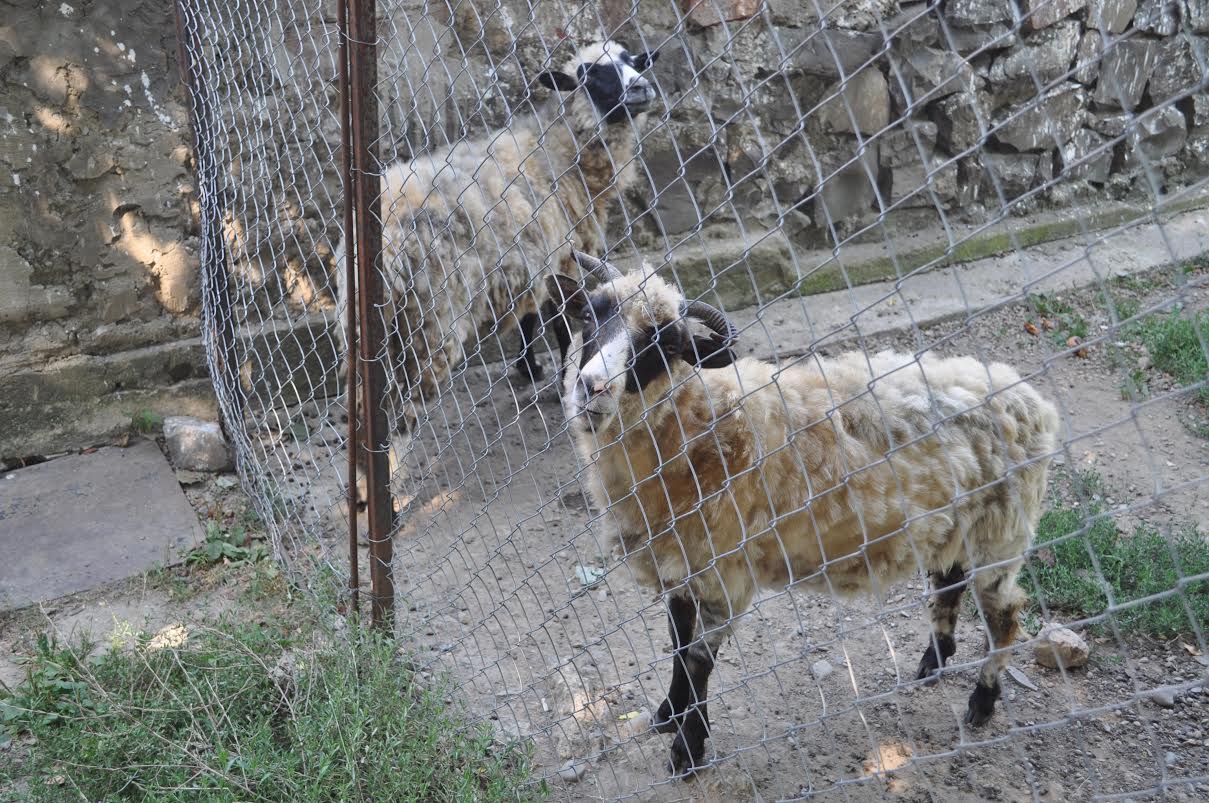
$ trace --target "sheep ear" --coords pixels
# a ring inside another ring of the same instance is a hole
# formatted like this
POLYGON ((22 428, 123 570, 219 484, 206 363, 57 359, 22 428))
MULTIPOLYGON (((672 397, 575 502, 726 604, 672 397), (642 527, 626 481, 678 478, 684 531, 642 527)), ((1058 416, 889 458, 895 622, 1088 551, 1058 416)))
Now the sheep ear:
POLYGON ((555 274, 547 278, 547 291, 550 297, 560 305, 564 305, 568 313, 575 315, 582 311, 587 303, 587 295, 585 287, 582 282, 564 274, 555 274))
POLYGON ((737 358, 733 351, 725 345, 725 341, 721 337, 715 336, 708 337, 694 336, 691 345, 683 351, 682 355, 686 362, 705 368, 721 368, 732 364, 737 358))
POLYGON ((538 77, 539 82, 544 86, 550 89, 561 92, 569 92, 575 90, 579 85, 578 81, 565 73, 558 71, 554 71, 548 70, 541 73, 538 77))
POLYGON ((659 50, 654 50, 634 55, 634 68, 640 72, 647 70, 657 61, 659 54, 659 50))

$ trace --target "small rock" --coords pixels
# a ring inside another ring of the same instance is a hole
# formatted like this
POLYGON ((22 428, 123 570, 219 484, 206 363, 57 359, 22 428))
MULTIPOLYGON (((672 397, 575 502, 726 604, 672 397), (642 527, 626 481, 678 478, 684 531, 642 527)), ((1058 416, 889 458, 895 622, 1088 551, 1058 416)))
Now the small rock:
POLYGON ((821 681, 835 671, 833 666, 827 660, 821 660, 814 662, 811 666, 811 673, 817 681, 821 681))
POLYGON ((580 780, 587 771, 588 765, 586 761, 572 759, 565 764, 558 771, 559 776, 564 782, 572 783, 580 780))
POLYGON ((1029 15, 1028 26, 1034 30, 1039 30, 1049 26, 1083 9, 1086 4, 1087 0, 1023 0, 1022 4, 1023 10, 1029 15))
POLYGON ((189 486, 201 483, 206 479, 206 473, 198 471, 188 470, 177 470, 175 474, 178 481, 182 486, 189 486))
POLYGON ((1158 688, 1148 693, 1147 698, 1160 707, 1169 709, 1175 707, 1175 694, 1170 688, 1158 688))
POLYGON ((230 470, 233 466, 232 455, 217 423, 184 416, 173 416, 165 419, 163 427, 165 439, 173 465, 179 470, 215 472, 230 470))
POLYGON ((1094 97, 1096 103, 1106 106, 1113 106, 1130 111, 1136 108, 1140 102, 1146 85, 1159 60, 1163 45, 1151 40, 1129 39, 1115 42, 1105 53, 1100 65, 1100 74, 1094 97))
POLYGON ((1137 5, 1137 0, 1090 0, 1088 7, 1087 23, 1089 27, 1106 33, 1117 34, 1123 32, 1133 18, 1137 5))
POLYGON ((1055 623, 1045 626, 1038 635, 1034 648, 1034 657, 1038 664, 1050 668, 1062 667, 1067 670, 1084 666, 1088 661, 1090 649, 1086 641, 1072 630, 1055 623))
POLYGON ((1165 765, 1170 768, 1175 766, 1178 762, 1178 756, 1174 752, 1168 751, 1165 756, 1165 765))

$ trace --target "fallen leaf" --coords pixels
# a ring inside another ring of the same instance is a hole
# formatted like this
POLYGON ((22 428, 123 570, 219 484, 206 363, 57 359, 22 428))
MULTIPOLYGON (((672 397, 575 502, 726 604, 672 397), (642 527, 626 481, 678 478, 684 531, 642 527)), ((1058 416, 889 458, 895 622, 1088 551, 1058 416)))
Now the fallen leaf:
POLYGON ((1019 669, 1012 665, 1008 665, 1006 668, 1007 673, 1020 685, 1032 691, 1037 691, 1038 687, 1019 669))
POLYGON ((619 721, 627 721, 633 719, 641 714, 641 710, 636 710, 620 715, 618 718, 619 721))
POLYGON ((1066 344, 1068 348, 1076 348, 1075 355, 1076 356, 1085 360, 1088 356, 1086 348, 1080 347, 1082 342, 1078 336, 1072 336, 1068 339, 1066 344))
POLYGON ((1038 336, 1039 331, 1037 326, 1031 322, 1027 322, 1024 324, 1024 328, 1027 333, 1033 336, 1038 336))
POLYGON ((1187 643, 1181 642, 1182 647, 1189 655, 1194 656, 1202 656, 1203 652, 1195 646, 1187 643))
POLYGON ((1056 323, 1051 320, 1047 318, 1043 317, 1041 320, 1042 327, 1047 331, 1053 331, 1056 327, 1056 323))

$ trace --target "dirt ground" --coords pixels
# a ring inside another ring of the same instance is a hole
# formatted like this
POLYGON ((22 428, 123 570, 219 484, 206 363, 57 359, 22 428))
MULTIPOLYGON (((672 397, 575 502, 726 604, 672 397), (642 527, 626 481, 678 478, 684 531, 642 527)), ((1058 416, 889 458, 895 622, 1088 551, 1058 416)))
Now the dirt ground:
MULTIPOLYGON (((893 589, 884 600, 843 600, 797 592, 767 593, 735 628, 711 685, 714 732, 707 746, 715 765, 688 783, 669 780, 665 767, 670 738, 645 729, 671 674, 663 607, 617 561, 582 492, 582 473, 565 430, 561 411, 549 389, 534 403, 490 367, 470 368, 459 378, 464 392, 431 418, 397 491, 413 501, 394 542, 402 624, 434 671, 449 672, 465 690, 465 706, 507 735, 533 739, 539 769, 548 776, 557 799, 785 799, 813 793, 823 799, 1078 800, 1107 795, 1142 797, 1162 789, 1173 799, 1203 799, 1209 792, 1206 666, 1180 644, 1095 638, 1090 667, 1067 675, 1039 667, 1025 645, 1013 661, 1037 689, 1004 678, 1005 700, 987 728, 971 732, 960 725, 983 646, 976 613, 964 612, 953 670, 937 687, 923 688, 912 680, 928 632, 922 580, 893 589), (1174 708, 1160 707, 1147 696, 1150 689, 1182 683, 1174 708), (835 670, 818 680, 810 668, 821 660, 835 670)), ((1122 398, 1123 379, 1146 356, 1115 332, 1101 290, 1062 294, 1088 325, 1086 356, 1065 355, 1049 333, 1029 334, 1023 325, 1040 317, 1019 305, 978 317, 844 346, 969 353, 1014 365, 1060 406, 1067 430, 1063 465, 1100 474, 1122 524, 1209 525, 1209 498, 1203 494, 1209 447, 1188 425, 1198 410, 1162 376, 1153 377, 1145 403, 1122 398)), ((1176 297, 1189 308, 1203 308, 1209 299, 1202 276, 1176 290, 1167 272, 1113 288, 1114 298, 1138 301, 1142 309, 1176 297)))
MULTIPOLYGON (((662 699, 672 669, 663 606, 619 563, 582 490, 585 466, 578 464, 554 395, 514 389, 497 366, 470 366, 459 377, 460 391, 428 421, 395 488, 409 503, 394 542, 400 625, 429 673, 448 673, 464 691, 459 704, 502 735, 532 740, 538 775, 547 779, 554 799, 759 800, 814 796, 823 800, 1084 800, 1102 796, 1196 800, 1209 798, 1209 688, 1203 639, 1165 643, 1093 634, 1089 667, 1064 674, 1035 664, 1028 644, 1018 648, 1012 663, 1035 689, 1005 676, 1003 699, 991 724, 974 732, 960 724, 983 650, 977 615, 967 608, 958 626, 958 651, 940 684, 926 688, 912 681, 928 632, 922 579, 891 589, 884 599, 840 599, 794 591, 767 592, 736 625, 711 682, 713 734, 706 747, 713 765, 688 782, 669 779, 665 766, 671 738, 648 731, 649 715, 662 699), (1172 708, 1157 703, 1150 691, 1176 685, 1172 708)), ((1157 376, 1143 405, 1122 397, 1121 383, 1145 356, 1106 329, 1111 319, 1095 290, 1063 295, 1089 323, 1087 356, 1064 355, 1045 332, 1030 336, 1023 326, 1039 317, 1020 306, 846 347, 920 349, 934 344, 942 354, 970 353, 1011 363, 1060 406, 1067 431, 1064 467, 1093 470, 1103 477, 1121 521, 1209 527, 1209 496, 1203 493, 1209 446, 1188 424, 1200 411, 1157 376)), ((338 575, 346 570, 339 478, 345 467, 340 412, 333 404, 268 416, 252 445, 258 463, 271 469, 272 504, 282 512, 282 549, 296 569, 328 562, 338 575)), ((106 599, 86 599, 58 612, 59 619, 117 612, 167 621, 178 614, 169 601, 128 589, 106 599)), ((199 512, 226 511, 236 491, 211 479, 186 489, 199 512)), ((1118 290, 1144 307, 1177 294, 1163 275, 1118 290)), ((1203 276, 1177 292, 1191 308, 1209 305, 1203 276)), ((205 606, 234 606, 233 591, 217 589, 205 606)))

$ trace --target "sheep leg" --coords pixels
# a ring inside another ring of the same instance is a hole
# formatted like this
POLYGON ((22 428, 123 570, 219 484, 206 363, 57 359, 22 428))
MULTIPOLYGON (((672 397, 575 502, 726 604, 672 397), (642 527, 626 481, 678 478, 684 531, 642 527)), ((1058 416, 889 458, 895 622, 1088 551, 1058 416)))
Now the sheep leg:
POLYGON ((721 643, 729 632, 729 621, 725 607, 702 603, 700 607, 701 633, 688 647, 682 659, 690 691, 688 708, 679 716, 677 733, 672 745, 669 766, 671 772, 678 776, 690 775, 703 765, 704 741, 710 736, 707 702, 709 677, 713 670, 721 643))
POLYGON ((925 650, 919 665, 917 680, 927 680, 930 685, 937 680, 945 663, 956 651, 954 634, 961 599, 967 587, 964 569, 958 564, 954 564, 947 573, 929 572, 930 581, 936 594, 932 601, 931 610, 932 641, 925 650))
POLYGON ((560 381, 565 378, 566 364, 566 357, 571 343, 572 335, 569 323, 565 316, 557 312, 558 308, 553 300, 547 300, 543 306, 543 314, 546 320, 552 323, 559 350, 559 359, 557 376, 560 381))
POLYGON ((688 674, 688 649, 692 641, 696 624, 697 606, 689 596, 672 596, 667 601, 669 633, 673 644, 673 674, 667 697, 661 704, 655 716, 653 726, 656 731, 662 733, 676 733, 679 729, 678 720, 690 704, 692 692, 688 674))
POLYGON ((516 372, 520 381, 527 384, 531 384, 541 379, 545 372, 536 357, 532 346, 534 335, 540 316, 536 313, 527 313, 521 318, 520 327, 521 346, 517 362, 516 372))
POLYGON ((975 579, 975 592, 989 631, 988 654, 969 702, 964 722, 973 726, 979 726, 987 722, 993 713, 995 703, 1001 694, 1000 673, 1009 661, 1008 651, 1014 642, 1019 629, 1018 614, 1028 599, 1016 582, 1019 566, 1008 570, 997 569, 978 575, 975 579))

